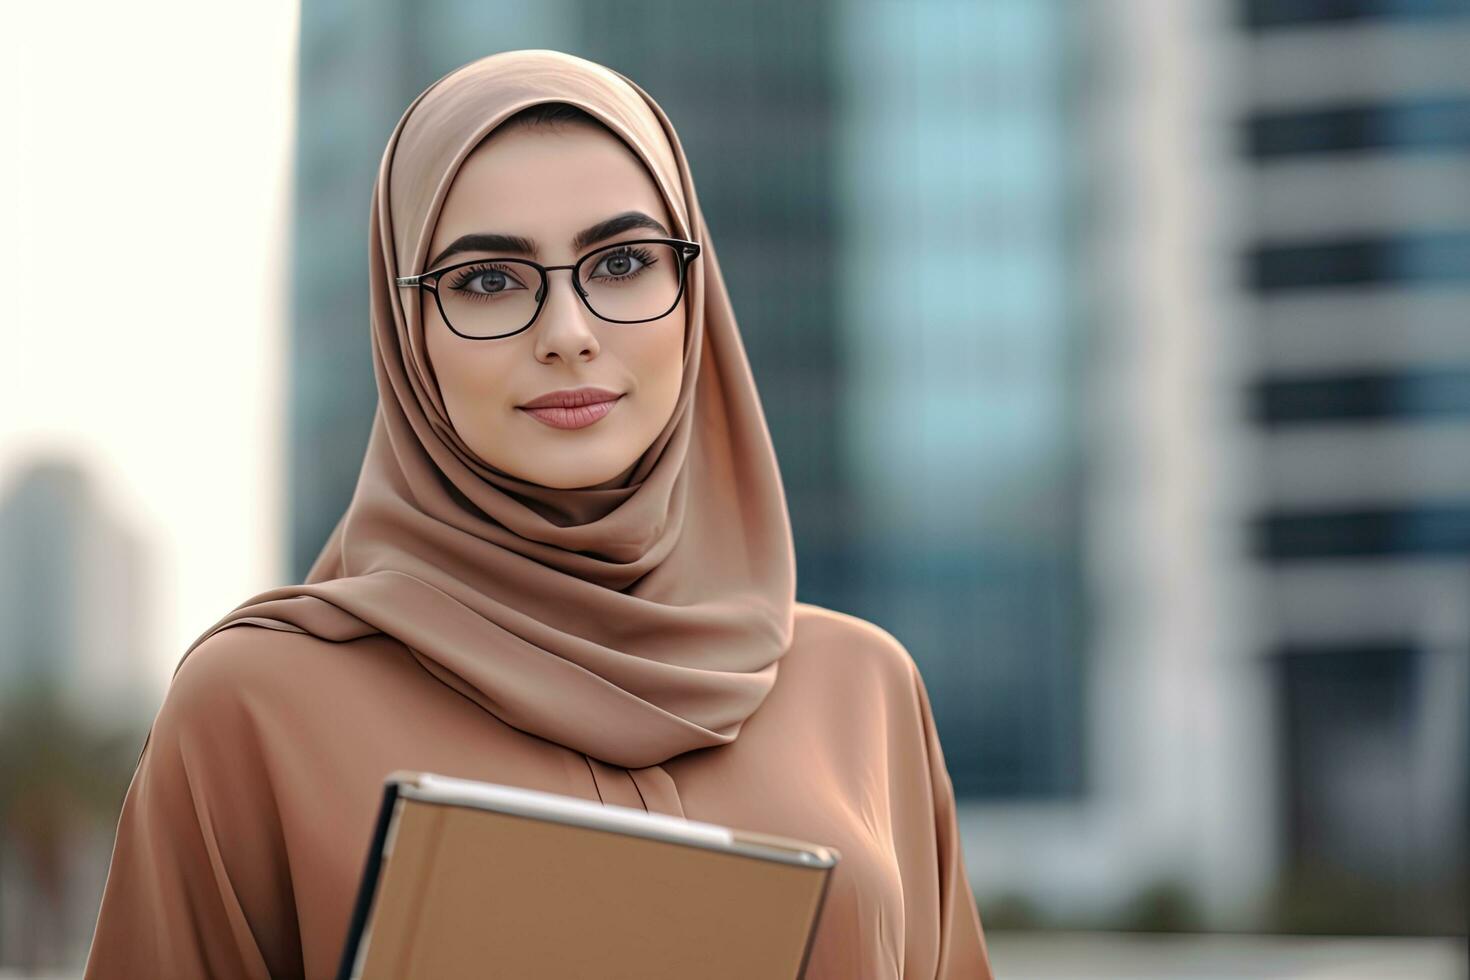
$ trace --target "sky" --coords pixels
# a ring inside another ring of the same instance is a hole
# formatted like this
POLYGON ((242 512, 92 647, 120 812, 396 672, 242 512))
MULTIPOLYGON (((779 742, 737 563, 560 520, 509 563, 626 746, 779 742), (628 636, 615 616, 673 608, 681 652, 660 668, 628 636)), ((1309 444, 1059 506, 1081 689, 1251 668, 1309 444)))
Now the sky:
POLYGON ((225 5, 159 0, 120 4, 88 1, 59 10, 34 3, 9 6, 0 40, 0 63, 8 113, 0 165, 0 245, 9 282, 0 322, 4 382, 0 386, 0 486, 37 453, 65 453, 96 477, 102 505, 146 542, 153 636, 143 638, 158 692, 191 641, 245 598, 280 583, 283 570, 284 355, 287 323, 287 237, 295 108, 297 3, 281 0, 225 5))

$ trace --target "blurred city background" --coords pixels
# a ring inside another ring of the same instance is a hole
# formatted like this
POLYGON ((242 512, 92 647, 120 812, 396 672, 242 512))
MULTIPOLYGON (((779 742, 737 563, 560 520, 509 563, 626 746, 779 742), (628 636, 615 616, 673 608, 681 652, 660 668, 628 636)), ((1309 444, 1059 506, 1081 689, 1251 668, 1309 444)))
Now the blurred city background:
POLYGON ((680 133, 721 258, 782 466, 798 545, 799 598, 873 619, 906 643, 926 677, 959 802, 967 861, 998 975, 1009 977, 1465 977, 1470 721, 1470 0, 749 0, 734 4, 343 0, 217 5, 148 1, 8 9, 0 63, 10 115, 0 167, 7 289, 0 421, 0 976, 77 976, 87 953, 124 790, 173 668, 192 639, 246 597, 304 574, 351 495, 376 402, 366 327, 369 189, 388 135, 412 97, 454 67, 501 49, 555 47, 621 70, 659 100, 680 133))

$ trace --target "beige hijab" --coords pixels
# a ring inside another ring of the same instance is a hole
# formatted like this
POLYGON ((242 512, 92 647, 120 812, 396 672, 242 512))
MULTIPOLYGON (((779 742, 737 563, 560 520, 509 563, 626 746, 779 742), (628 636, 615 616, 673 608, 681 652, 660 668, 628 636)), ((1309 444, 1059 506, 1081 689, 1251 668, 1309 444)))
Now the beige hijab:
POLYGON ((771 691, 794 629, 795 563, 788 513, 773 447, 715 252, 677 133, 658 104, 628 77, 592 62, 553 50, 520 50, 487 56, 449 73, 414 100, 390 135, 375 184, 370 222, 371 342, 379 403, 355 494, 303 584, 274 588, 250 598, 201 635, 185 655, 218 630, 246 622, 342 642, 381 632, 400 640, 427 670, 502 721, 619 767, 643 768, 696 748, 730 743, 771 691), (416 290, 397 288, 394 277, 423 272, 438 215, 458 168, 483 137, 516 111, 546 101, 571 102, 603 121, 641 158, 664 195, 678 235, 702 243, 702 254, 691 263, 682 390, 669 422, 638 462, 626 486, 600 490, 551 488, 515 478, 479 460, 453 429, 427 359, 416 290))

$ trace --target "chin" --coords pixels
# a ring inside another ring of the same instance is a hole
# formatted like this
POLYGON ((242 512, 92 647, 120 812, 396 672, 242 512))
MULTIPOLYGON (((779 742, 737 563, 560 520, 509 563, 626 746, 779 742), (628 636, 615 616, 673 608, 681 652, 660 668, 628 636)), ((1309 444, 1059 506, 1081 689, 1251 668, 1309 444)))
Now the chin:
POLYGON ((587 465, 589 461, 584 457, 576 461, 578 465, 564 469, 549 470, 543 466, 527 468, 528 472, 536 474, 528 478, 545 486, 561 489, 576 489, 596 486, 614 479, 622 474, 633 465, 633 459, 620 465, 599 466, 593 469, 587 465))

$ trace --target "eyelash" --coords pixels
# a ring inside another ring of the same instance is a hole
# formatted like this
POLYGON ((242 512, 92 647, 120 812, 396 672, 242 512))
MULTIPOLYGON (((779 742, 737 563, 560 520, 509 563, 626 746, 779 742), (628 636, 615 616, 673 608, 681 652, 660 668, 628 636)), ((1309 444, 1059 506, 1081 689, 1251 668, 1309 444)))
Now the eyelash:
POLYGON ((515 278, 511 267, 489 263, 481 263, 460 270, 454 281, 450 283, 450 287, 458 290, 474 279, 479 277, 490 271, 497 271, 509 277, 515 278))
POLYGON ((641 264, 638 269, 624 276, 612 276, 607 278, 617 281, 637 275, 656 264, 658 260, 654 257, 653 253, 642 247, 625 247, 611 250, 604 254, 604 258, 614 256, 630 256, 637 259, 641 264))
MULTIPOLYGON (((658 260, 654 257, 652 252, 644 247, 629 247, 610 249, 604 253, 599 261, 614 256, 630 256, 642 263, 638 269, 623 276, 613 276, 605 277, 613 281, 620 281, 637 275, 656 264, 658 260)), ((472 280, 488 271, 498 271, 508 276, 514 275, 511 268, 493 263, 482 263, 462 269, 456 279, 450 284, 451 288, 459 289, 472 280)))

